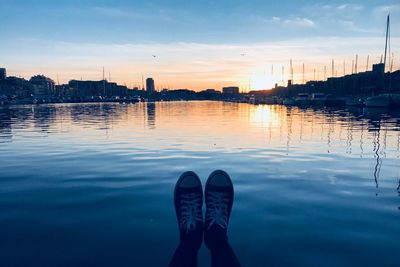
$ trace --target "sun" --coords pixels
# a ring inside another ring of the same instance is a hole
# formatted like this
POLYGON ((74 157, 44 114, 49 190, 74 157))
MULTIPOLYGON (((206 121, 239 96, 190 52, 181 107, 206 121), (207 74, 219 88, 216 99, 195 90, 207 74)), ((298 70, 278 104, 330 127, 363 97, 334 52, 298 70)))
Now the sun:
POLYGON ((274 82, 275 82, 273 77, 269 75, 255 75, 251 78, 250 82, 251 86, 251 90, 265 90, 272 89, 274 86, 274 82))

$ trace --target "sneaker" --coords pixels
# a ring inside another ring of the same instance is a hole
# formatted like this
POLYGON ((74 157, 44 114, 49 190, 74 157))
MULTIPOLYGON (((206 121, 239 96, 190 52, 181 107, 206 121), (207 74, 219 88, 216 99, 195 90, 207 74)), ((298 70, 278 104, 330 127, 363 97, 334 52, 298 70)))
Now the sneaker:
POLYGON ((206 244, 209 246, 221 242, 227 242, 227 230, 233 202, 234 196, 233 184, 229 176, 225 171, 217 170, 212 173, 209 177, 206 184, 205 191, 206 214, 205 223, 205 232, 204 236, 206 244))
POLYGON ((202 240, 203 220, 202 211, 202 205, 203 201, 202 196, 203 194, 201 181, 197 175, 193 172, 185 172, 180 177, 176 184, 174 192, 174 199, 175 209, 179 226, 180 236, 181 242, 184 242, 188 245, 192 244, 196 246, 200 247, 202 240))

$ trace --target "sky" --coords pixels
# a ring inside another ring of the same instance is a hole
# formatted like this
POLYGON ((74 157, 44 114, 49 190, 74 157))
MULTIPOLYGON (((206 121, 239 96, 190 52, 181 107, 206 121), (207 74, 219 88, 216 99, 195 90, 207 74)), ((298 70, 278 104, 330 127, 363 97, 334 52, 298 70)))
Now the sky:
POLYGON ((358 55, 358 71, 365 71, 367 67, 367 58, 370 54, 369 66, 379 62, 384 51, 386 15, 391 14, 390 63, 393 59, 393 69, 400 69, 400 3, 396 1, 367 0, 361 1, 322 1, 300 0, 296 1, 236 0, 199 0, 195 1, 171 0, 95 0, 35 0, 0 0, 0 67, 6 67, 8 75, 20 76, 28 79, 34 74, 43 74, 60 83, 67 83, 70 79, 99 80, 103 78, 103 66, 108 80, 129 86, 141 86, 143 77, 154 77, 157 88, 187 88, 197 90, 211 88, 220 89, 224 86, 240 86, 242 90, 259 89, 269 89, 274 83, 283 84, 289 77, 289 63, 292 58, 295 83, 351 73, 353 59, 358 55))

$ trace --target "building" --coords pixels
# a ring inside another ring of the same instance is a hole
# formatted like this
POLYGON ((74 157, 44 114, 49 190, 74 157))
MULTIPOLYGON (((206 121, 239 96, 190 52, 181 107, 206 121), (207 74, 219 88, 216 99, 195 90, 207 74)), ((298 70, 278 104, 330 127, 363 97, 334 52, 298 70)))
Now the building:
POLYGON ((33 93, 35 96, 39 96, 41 97, 45 96, 54 95, 55 91, 55 82, 51 79, 45 76, 41 75, 38 75, 31 77, 30 82, 32 84, 33 88, 33 93))
POLYGON ((101 96, 104 97, 113 97, 115 96, 124 97, 128 95, 128 88, 125 86, 119 85, 116 83, 105 81, 107 80, 93 81, 71 80, 68 84, 71 90, 74 97, 86 98, 97 97, 101 96))
POLYGON ((155 92, 155 84, 153 79, 151 78, 147 78, 146 81, 146 89, 147 93, 151 94, 155 92))
POLYGON ((4 68, 0 68, 0 81, 6 80, 7 75, 6 74, 6 69, 4 68))
POLYGON ((0 80, 0 96, 15 96, 18 98, 25 98, 30 97, 31 93, 33 92, 33 88, 31 84, 26 80, 22 78, 14 77, 8 77, 4 80, 0 80))
POLYGON ((224 87, 223 90, 223 94, 226 94, 235 95, 239 94, 239 87, 224 87))

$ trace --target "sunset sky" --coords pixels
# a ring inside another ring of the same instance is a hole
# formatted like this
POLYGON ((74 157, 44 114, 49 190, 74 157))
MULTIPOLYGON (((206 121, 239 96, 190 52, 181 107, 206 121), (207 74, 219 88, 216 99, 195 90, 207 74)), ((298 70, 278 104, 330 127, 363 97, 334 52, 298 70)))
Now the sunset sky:
POLYGON ((6 67, 8 74, 28 78, 35 74, 43 74, 63 83, 71 79, 101 79, 104 65, 107 79, 130 86, 141 86, 142 76, 155 78, 157 87, 201 89, 212 88, 219 89, 223 86, 238 85, 244 90, 270 88, 274 82, 280 84, 289 77, 289 60, 293 58, 295 82, 303 82, 302 65, 305 64, 305 81, 315 78, 324 79, 324 66, 327 66, 327 77, 331 75, 331 63, 334 58, 337 75, 344 74, 344 60, 347 73, 351 72, 352 60, 359 54, 359 71, 365 71, 367 55, 371 57, 369 64, 379 62, 384 46, 386 15, 391 12, 391 51, 394 55, 393 68, 400 69, 400 4, 396 1, 321 1, 301 0, 297 1, 233 0, 206 0, 190 1, 184 0, 88 1, 80 0, 34 1, 0 0, 0 67, 6 67))

